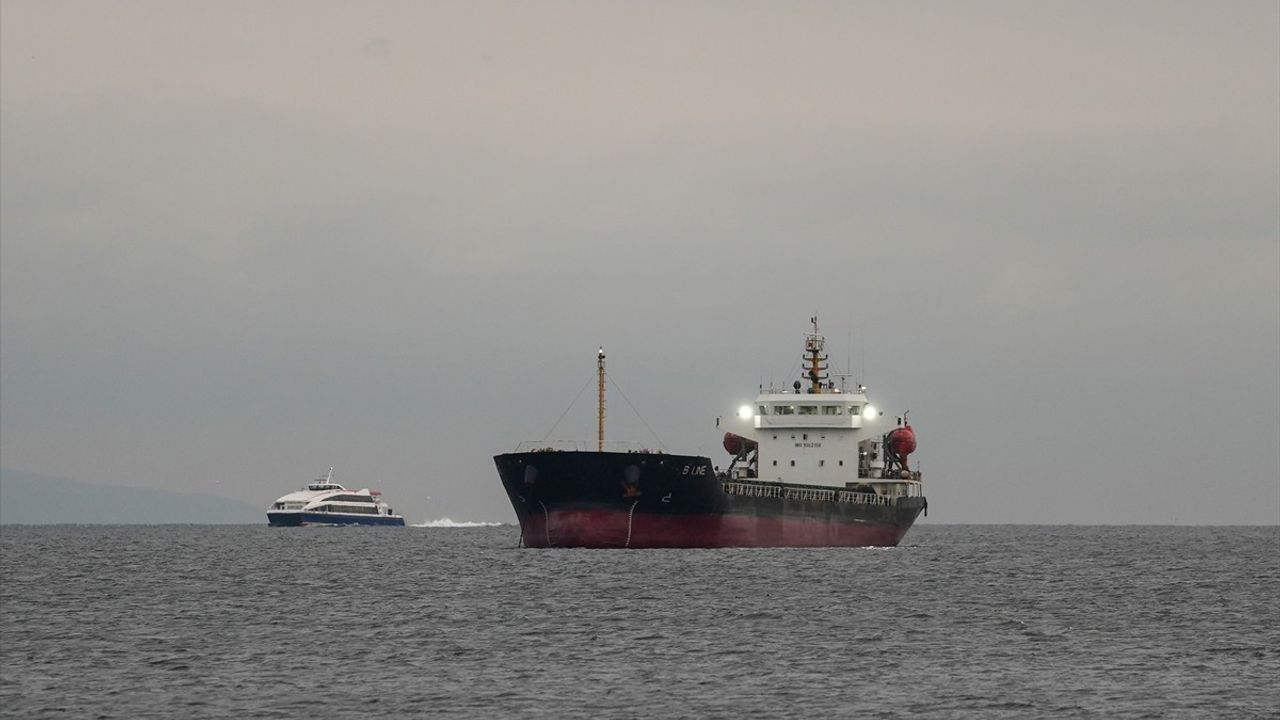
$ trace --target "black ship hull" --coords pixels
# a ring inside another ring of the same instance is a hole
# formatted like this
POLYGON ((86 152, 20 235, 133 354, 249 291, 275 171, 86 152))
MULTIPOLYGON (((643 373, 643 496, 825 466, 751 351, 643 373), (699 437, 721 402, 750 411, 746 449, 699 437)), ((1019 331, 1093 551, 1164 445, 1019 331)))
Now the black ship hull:
POLYGON ((821 487, 718 478, 708 457, 647 453, 537 451, 497 455, 494 462, 520 522, 525 547, 649 548, 680 547, 896 546, 927 504, 923 497, 888 498, 821 487))

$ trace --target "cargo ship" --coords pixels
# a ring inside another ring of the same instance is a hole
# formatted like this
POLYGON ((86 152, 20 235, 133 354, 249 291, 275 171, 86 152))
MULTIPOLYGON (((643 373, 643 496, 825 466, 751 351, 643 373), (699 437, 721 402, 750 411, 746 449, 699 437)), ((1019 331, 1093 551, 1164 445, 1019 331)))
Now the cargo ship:
POLYGON ((805 336, 801 377, 788 388, 760 387, 755 403, 716 420, 727 456, 724 469, 705 456, 674 454, 643 448, 605 448, 605 354, 602 347, 597 356, 598 436, 594 449, 565 449, 541 443, 523 443, 516 451, 495 456, 498 473, 519 521, 523 547, 664 548, 863 546, 896 546, 926 507, 922 473, 907 463, 918 442, 905 414, 889 419, 869 401, 865 385, 840 386, 831 378, 824 340, 815 317, 805 336))

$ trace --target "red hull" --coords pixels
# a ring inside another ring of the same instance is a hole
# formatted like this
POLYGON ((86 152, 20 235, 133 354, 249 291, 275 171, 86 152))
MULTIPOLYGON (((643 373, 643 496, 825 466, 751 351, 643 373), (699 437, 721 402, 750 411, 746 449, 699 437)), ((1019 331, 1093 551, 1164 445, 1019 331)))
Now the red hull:
POLYGON ((835 523, 816 518, 812 520, 785 516, 768 517, 740 514, 709 514, 687 515, 653 514, 611 509, 554 509, 541 513, 532 513, 522 521, 522 539, 526 547, 650 548, 741 547, 896 546, 909 527, 873 522, 835 523))

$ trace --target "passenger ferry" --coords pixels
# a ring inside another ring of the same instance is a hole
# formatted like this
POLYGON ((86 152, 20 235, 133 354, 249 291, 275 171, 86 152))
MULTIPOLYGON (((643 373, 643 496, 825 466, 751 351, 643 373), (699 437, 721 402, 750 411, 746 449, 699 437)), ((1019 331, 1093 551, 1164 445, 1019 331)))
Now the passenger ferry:
POLYGON ((405 526, 404 516, 394 514, 392 509, 383 500, 379 492, 366 489, 350 490, 332 480, 333 470, 332 466, 326 475, 311 482, 303 490, 290 493, 277 499, 269 509, 267 515, 270 526, 337 525, 378 525, 405 526))

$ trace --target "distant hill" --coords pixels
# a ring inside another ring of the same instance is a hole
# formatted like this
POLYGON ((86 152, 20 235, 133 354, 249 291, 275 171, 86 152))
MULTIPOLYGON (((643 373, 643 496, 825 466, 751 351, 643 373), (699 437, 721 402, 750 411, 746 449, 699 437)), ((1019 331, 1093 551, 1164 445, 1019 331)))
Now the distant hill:
POLYGON ((242 502, 214 496, 174 491, 90 484, 70 479, 0 468, 0 524, 218 524, 265 523, 265 510, 242 502))

